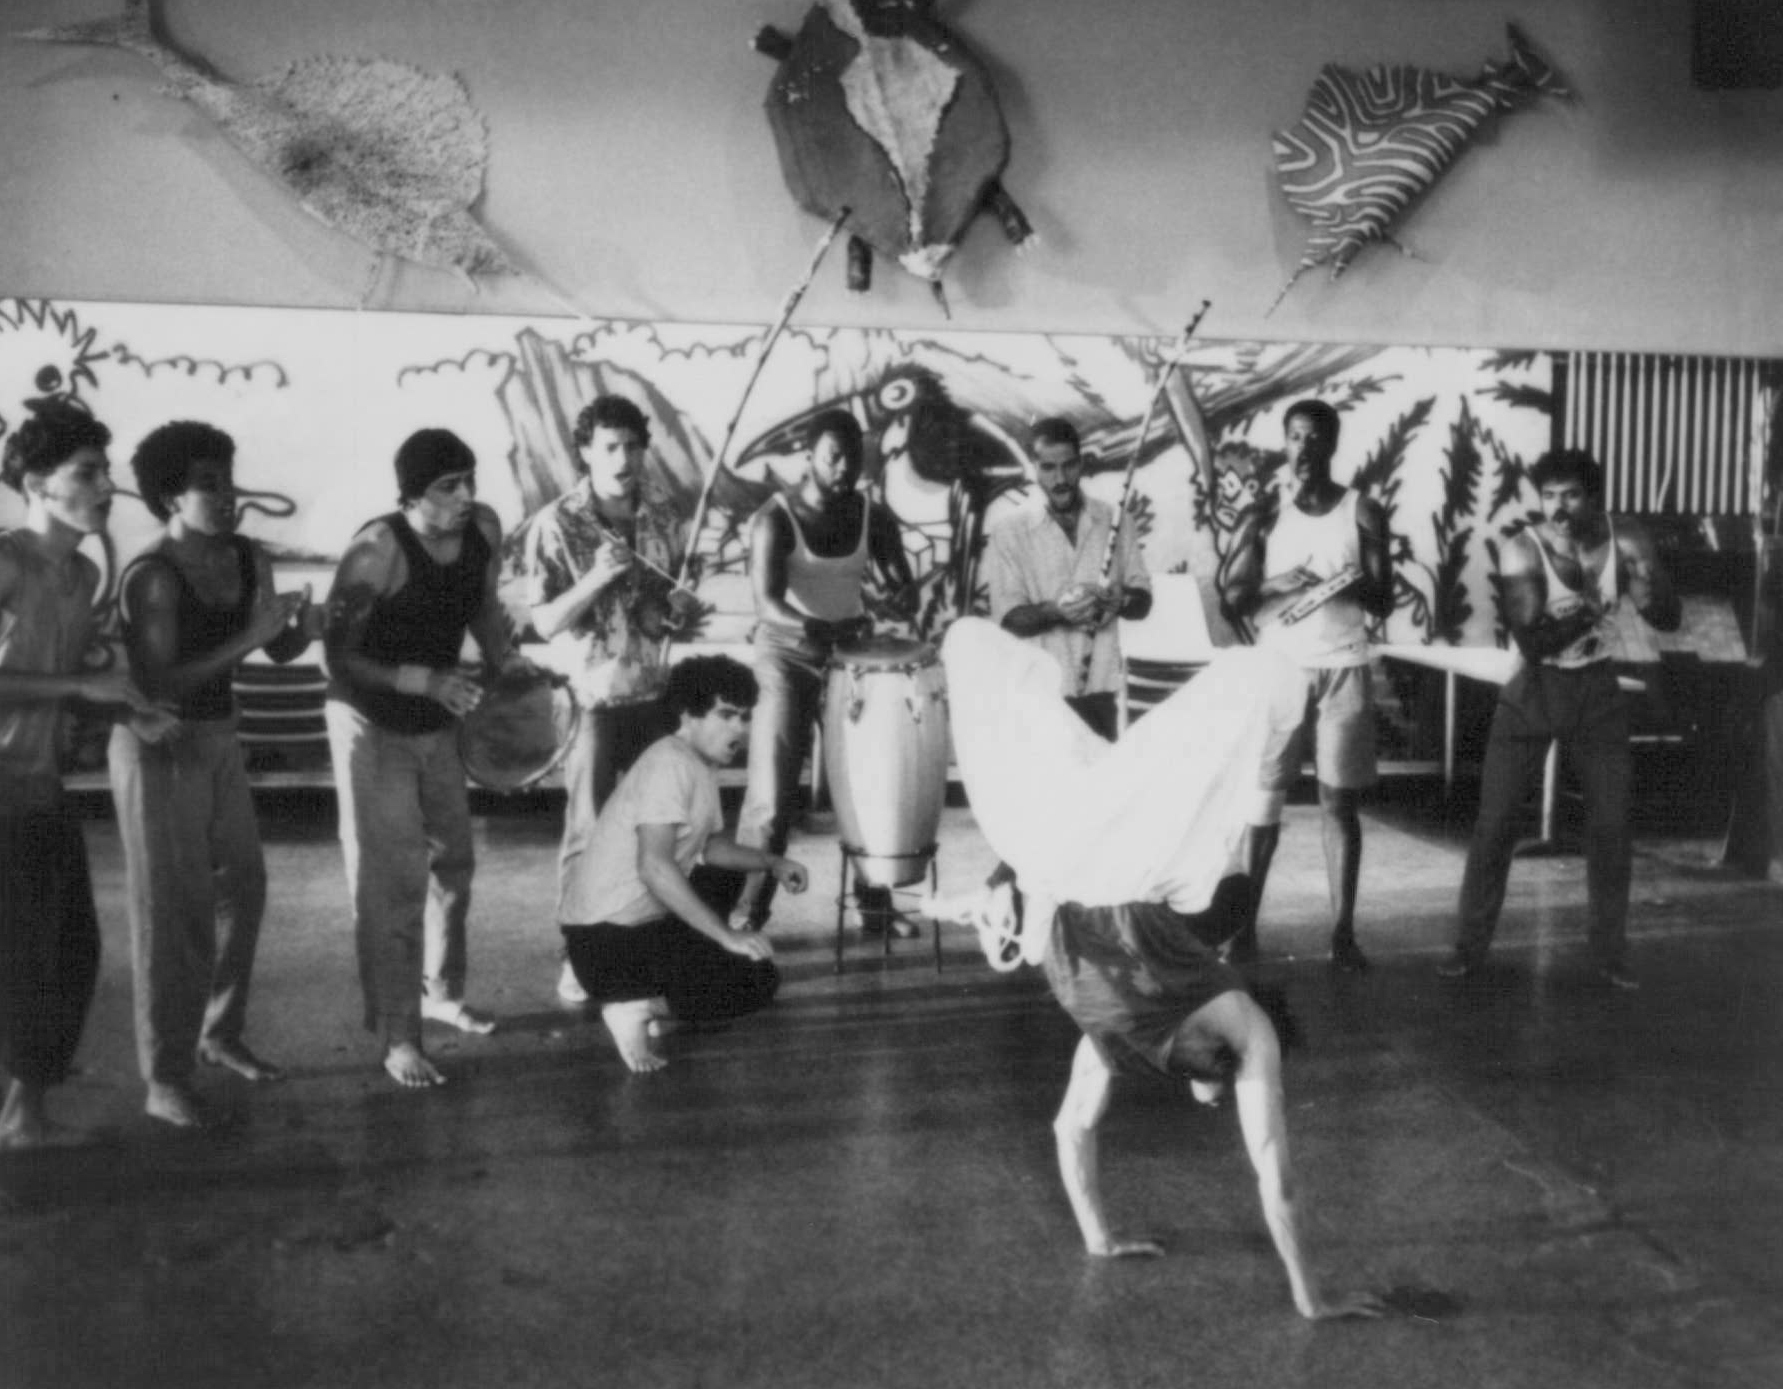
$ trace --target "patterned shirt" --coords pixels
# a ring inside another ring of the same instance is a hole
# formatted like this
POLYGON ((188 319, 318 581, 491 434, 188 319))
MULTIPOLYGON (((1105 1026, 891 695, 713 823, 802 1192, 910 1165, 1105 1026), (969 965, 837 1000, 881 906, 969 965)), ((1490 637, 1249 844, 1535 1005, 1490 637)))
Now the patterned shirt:
MULTIPOLYGON (((0 554, 17 575, 11 594, 0 611, 0 670, 37 674, 72 674, 81 669, 83 655, 96 627, 92 606, 98 574, 90 561, 78 556, 63 570, 50 564, 23 531, 0 532, 0 554)), ((0 705, 0 789, 10 810, 52 802, 58 794, 66 728, 64 700, 34 700, 0 705)))
POLYGON ((638 559, 628 574, 607 586, 562 633, 552 639, 552 663, 570 676, 585 704, 615 703, 654 696, 663 683, 658 638, 640 627, 640 620, 652 612, 666 614, 672 581, 643 562, 674 574, 682 558, 672 514, 666 507, 642 502, 632 523, 608 521, 585 480, 541 509, 530 522, 525 550, 526 602, 533 608, 560 598, 593 566, 598 555, 615 537, 629 544, 638 559), (616 666, 628 667, 621 678, 616 666))
MULTIPOLYGON (((1073 541, 1051 514, 1044 500, 1017 512, 993 531, 988 542, 985 566, 992 618, 999 622, 1015 607, 1055 601, 1071 583, 1097 584, 1114 519, 1113 506, 1086 496, 1073 541)), ((1029 638, 1057 660, 1062 672, 1061 695, 1070 696, 1115 691, 1120 687, 1121 661, 1116 622, 1110 622, 1092 635, 1076 628, 1053 628, 1029 638), (1087 679, 1082 676, 1085 650, 1093 652, 1087 679)), ((1122 525, 1109 581, 1117 590, 1151 587, 1133 524, 1122 525)))

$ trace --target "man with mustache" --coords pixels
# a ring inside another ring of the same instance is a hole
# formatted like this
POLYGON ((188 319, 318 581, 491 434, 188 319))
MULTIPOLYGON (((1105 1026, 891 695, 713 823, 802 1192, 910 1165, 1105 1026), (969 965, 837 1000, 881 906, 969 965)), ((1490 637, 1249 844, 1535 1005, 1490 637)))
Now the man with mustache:
POLYGON ((669 674, 663 702, 677 729, 651 745, 624 776, 593 826, 586 850, 572 867, 571 900, 586 904, 587 920, 563 925, 567 958, 586 996, 602 1003, 602 1016, 626 1065, 635 1072, 652 1072, 668 1064, 655 1047, 654 1038, 674 1025, 719 1022, 754 1012, 772 1001, 780 980, 765 935, 730 931, 723 915, 725 892, 716 874, 709 880, 703 869, 766 874, 795 894, 808 886, 807 870, 794 860, 725 838, 716 771, 732 763, 746 742, 758 684, 748 669, 727 656, 697 656, 680 661, 669 674))
POLYGON ((1386 618, 1393 606, 1393 585, 1384 515, 1379 503, 1333 480, 1330 469, 1339 438, 1339 415, 1328 403, 1311 398, 1291 404, 1284 418, 1287 461, 1281 502, 1260 507, 1239 527, 1226 568, 1228 604, 1236 614, 1257 619, 1259 644, 1288 655, 1301 670, 1306 684, 1307 718, 1266 760, 1262 783, 1270 798, 1251 825, 1248 869, 1254 901, 1249 922, 1230 947, 1229 957, 1242 964, 1255 960, 1257 911, 1279 836, 1281 811, 1313 741, 1332 914, 1331 964, 1346 973, 1366 970, 1369 963, 1355 940, 1354 915, 1361 856, 1360 794, 1377 779, 1368 620, 1386 618), (1320 604, 1316 590, 1332 582, 1340 587, 1320 604))
POLYGON ((256 1082, 280 1079, 280 1068, 254 1055, 243 1039, 250 980, 266 896, 265 864, 237 731, 233 672, 256 649, 282 664, 299 656, 320 633, 320 611, 311 609, 308 592, 276 593, 267 553, 236 532, 235 444, 228 434, 205 423, 179 420, 148 433, 131 458, 140 496, 166 530, 125 572, 120 587, 130 665, 145 692, 172 705, 183 723, 179 738, 149 743, 127 724, 114 726, 109 747, 110 775, 126 863, 134 974, 137 1049, 149 1116, 179 1128, 201 1127, 207 1118, 191 1082, 197 1058, 256 1082))
POLYGON ((456 434, 438 428, 417 430, 397 450, 398 509, 365 525, 354 537, 338 566, 329 598, 324 636, 330 675, 326 712, 368 1031, 381 1033, 386 1073, 401 1087, 420 1088, 445 1082, 421 1045, 423 1018, 478 1035, 494 1031, 495 1021, 465 1004, 466 934, 474 861, 466 776, 457 741, 458 721, 481 701, 481 686, 457 664, 468 631, 489 669, 500 671, 519 661, 497 592, 501 529, 493 510, 475 501, 475 456, 456 434))
POLYGON ((1444 978, 1464 978, 1483 964, 1502 908, 1523 799, 1555 739, 1574 752, 1586 809, 1585 851, 1590 915, 1589 944, 1599 978, 1612 989, 1634 990, 1639 984, 1626 965, 1626 919, 1631 875, 1629 711, 1611 660, 1616 646, 1615 611, 1624 594, 1641 617, 1661 632, 1678 629, 1682 607, 1645 528, 1629 517, 1610 518, 1603 509, 1603 470, 1596 460, 1581 450, 1557 450, 1544 455, 1529 472, 1540 498, 1541 520, 1509 539, 1498 558, 1506 621, 1526 663, 1500 691, 1481 774, 1480 805, 1460 892, 1457 947, 1438 970, 1444 978))
MULTIPOLYGON (((914 610, 915 588, 896 518, 857 490, 865 460, 863 428, 849 411, 834 408, 812 418, 806 436, 809 461, 805 476, 794 492, 776 495, 756 512, 750 523, 750 575, 758 620, 753 641, 754 671, 762 691, 750 733, 747 788, 737 830, 738 843, 779 855, 784 850, 798 799, 800 771, 810 749, 830 658, 837 649, 871 636, 873 622, 864 601, 867 584, 876 575, 888 594, 887 607, 906 614, 914 610)), ((776 887, 771 875, 750 873, 729 919, 732 930, 759 931, 766 925, 776 887)), ((866 887, 859 896, 864 927, 910 934, 915 926, 890 910, 885 888, 866 887)))
POLYGON ((83 830, 66 802, 61 777, 67 704, 71 701, 127 713, 136 736, 149 743, 172 733, 177 720, 152 705, 118 662, 96 671, 84 665, 97 631, 93 604, 100 580, 98 567, 77 549, 85 538, 105 531, 114 491, 105 450, 112 436, 105 425, 63 400, 32 404, 33 414, 6 441, 0 476, 26 500, 26 524, 0 534, 0 1068, 8 1078, 0 1116, 0 1152, 38 1147, 73 1136, 46 1117, 46 1093, 68 1076, 98 979, 100 941, 83 830))
POLYGON ((985 567, 993 621, 1051 654, 1061 670, 1061 695, 1094 731, 1112 742, 1118 730, 1117 697, 1122 668, 1116 619, 1142 620, 1153 603, 1149 578, 1132 524, 1122 524, 1106 584, 1100 570, 1117 522, 1112 506, 1085 496, 1081 486, 1083 470, 1078 431, 1064 418, 1047 418, 1033 428, 1031 444, 1040 502, 997 526, 989 535, 985 567))

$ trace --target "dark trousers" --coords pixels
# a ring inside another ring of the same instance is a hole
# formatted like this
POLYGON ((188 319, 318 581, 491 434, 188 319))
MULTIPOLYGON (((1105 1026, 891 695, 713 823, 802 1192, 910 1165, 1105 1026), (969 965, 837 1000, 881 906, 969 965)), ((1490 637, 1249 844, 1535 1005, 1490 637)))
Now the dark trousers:
POLYGON ((1557 739, 1580 777, 1586 811, 1584 843, 1590 916, 1589 943, 1600 966, 1608 967, 1622 963, 1633 851, 1628 822, 1631 788, 1628 709, 1609 662, 1572 671, 1537 665, 1526 667, 1503 689, 1492 723, 1482 773, 1479 811, 1460 890, 1458 949, 1472 960, 1482 959, 1490 945, 1503 903, 1524 800, 1540 775, 1549 742, 1557 739))
POLYGON ((86 849, 79 823, 62 805, 0 813, 0 1067, 14 1080, 36 1086, 52 1086, 67 1078, 96 987, 100 956, 100 936, 94 906, 86 849))
MULTIPOLYGON (((734 954, 678 918, 669 916, 629 927, 606 923, 562 926, 568 960, 591 1000, 604 1003, 664 996, 674 1017, 689 1023, 717 1022, 743 1016, 770 1005, 777 991, 780 977, 773 962, 734 954)), ((702 869, 696 869, 693 882, 702 899, 723 917, 735 890, 734 878, 727 888, 702 869)))

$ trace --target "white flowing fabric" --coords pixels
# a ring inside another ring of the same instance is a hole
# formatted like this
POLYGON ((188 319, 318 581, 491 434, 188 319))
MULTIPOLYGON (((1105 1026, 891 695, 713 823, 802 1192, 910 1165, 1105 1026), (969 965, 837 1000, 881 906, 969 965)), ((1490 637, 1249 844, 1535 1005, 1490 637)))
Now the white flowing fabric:
MULTIPOLYGON (((1163 901, 1185 915, 1205 910, 1222 878, 1243 870, 1241 841, 1257 791, 1264 749, 1272 735, 1284 736, 1299 724, 1305 709, 1305 679, 1295 664, 1277 653, 1250 647, 1226 648, 1188 683, 1111 745, 1096 737, 1058 695, 1060 673, 1050 657, 983 618, 964 618, 951 625, 942 644, 956 760, 977 822, 994 851, 1015 870, 1029 898, 1106 907, 1134 901, 1163 901)), ((1024 930, 1024 953, 1045 947, 1044 915, 1024 930)))

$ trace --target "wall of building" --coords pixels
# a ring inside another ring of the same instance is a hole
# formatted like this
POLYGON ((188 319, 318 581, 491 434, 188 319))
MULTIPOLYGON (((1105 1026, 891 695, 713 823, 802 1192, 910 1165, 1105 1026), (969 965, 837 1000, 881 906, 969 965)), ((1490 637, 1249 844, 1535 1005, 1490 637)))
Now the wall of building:
MULTIPOLYGON (((1041 245, 1017 258, 988 221, 971 233, 948 273, 955 328, 1173 334, 1203 296, 1215 304, 1203 330, 1212 337, 1482 346, 1584 347, 1783 356, 1783 258, 1774 253, 1783 214, 1783 92, 1696 92, 1689 83, 1690 0, 1530 0, 1514 13, 1476 0, 1247 0, 942 0, 938 10, 993 68, 1014 139, 1006 183, 1040 230, 1041 245), (1408 62, 1465 75, 1506 54, 1505 19, 1514 17, 1580 94, 1571 106, 1548 102, 1505 120, 1414 213, 1403 233, 1417 260, 1374 249, 1336 286, 1309 275, 1271 317, 1264 312, 1298 259, 1304 230, 1274 188, 1269 133, 1295 119, 1321 63, 1408 62)), ((595 315, 701 322, 766 323, 800 275, 823 228, 786 195, 761 103, 773 69, 747 45, 759 25, 799 26, 805 0, 273 0, 159 0, 166 36, 228 77, 257 77, 310 54, 383 55, 462 75, 491 126, 485 222, 570 299, 595 315)), ((124 52, 0 43, 0 295, 358 308, 372 259, 360 246, 308 218, 190 107, 158 93, 155 69, 124 52)), ((403 266, 373 291, 373 309, 562 314, 561 302, 524 279, 492 283, 475 296, 448 274, 403 266)), ((939 321, 925 286, 886 266, 867 298, 846 294, 838 251, 799 311, 809 323, 927 327, 939 321)), ((7 0, 6 29, 104 17, 114 0, 7 0)))

